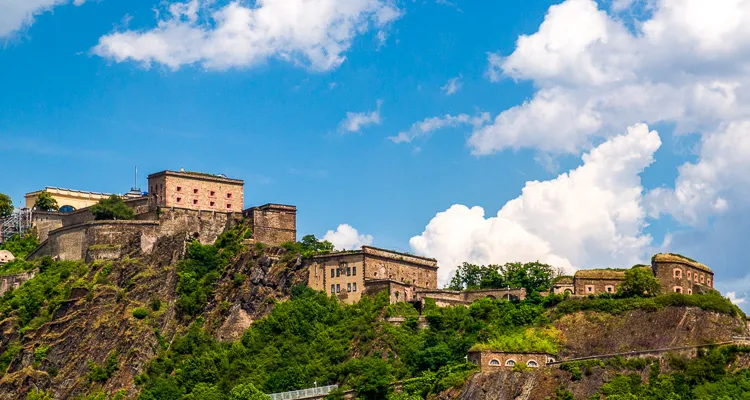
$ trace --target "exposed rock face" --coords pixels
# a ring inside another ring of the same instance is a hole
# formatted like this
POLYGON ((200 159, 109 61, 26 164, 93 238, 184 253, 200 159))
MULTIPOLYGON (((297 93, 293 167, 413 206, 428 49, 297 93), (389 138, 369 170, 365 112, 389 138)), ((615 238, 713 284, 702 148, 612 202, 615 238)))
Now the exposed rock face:
MULTIPOLYGON (((565 316, 554 323, 561 331, 564 344, 559 359, 650 349, 698 345, 729 341, 731 336, 745 333, 744 320, 695 308, 669 307, 655 312, 633 311, 615 316, 601 313, 581 312, 565 316)), ((472 376, 461 391, 447 391, 440 396, 441 400, 455 399, 466 400, 529 400, 555 398, 557 388, 569 390, 576 399, 587 399, 598 393, 601 387, 619 372, 633 373, 635 371, 621 371, 611 368, 592 368, 578 381, 573 381, 571 373, 551 367, 519 372, 509 370, 479 373, 472 376)), ((740 356, 735 366, 744 368, 750 364, 750 356, 740 356)), ((669 367, 663 357, 660 368, 666 372, 669 367)), ((639 372, 644 380, 649 373, 645 370, 639 372)))
MULTIPOLYGON (((184 233, 159 238, 150 254, 143 254, 135 244, 122 248, 129 257, 113 262, 105 282, 97 282, 97 275, 107 263, 99 262, 91 265, 84 287, 73 288, 68 298, 55 311, 51 321, 21 336, 15 318, 0 321, 0 354, 12 342, 20 342, 22 348, 0 381, 0 400, 23 398, 30 389, 37 388, 53 393, 56 399, 77 398, 101 389, 109 394, 125 388, 129 398, 137 397, 139 390, 135 385, 135 378, 156 355, 160 347, 158 334, 168 344, 175 335, 184 331, 192 320, 182 320, 176 312, 177 263, 183 256, 186 240, 192 239, 184 233), (105 383, 89 383, 90 362, 104 367, 110 354, 116 354, 118 368, 105 383), (47 356, 42 362, 34 361, 35 348, 48 347, 47 356), (149 315, 144 319, 135 318, 132 311, 138 307, 149 309, 149 315), (159 299, 162 305, 158 311, 150 310, 149 305, 153 299, 159 299)), ((205 327, 222 340, 238 339, 252 322, 268 314, 276 303, 288 298, 294 285, 307 281, 307 270, 299 259, 281 263, 278 258, 284 251, 278 248, 270 248, 257 255, 251 250, 244 251, 232 261, 219 281, 204 314, 206 320, 205 327), (245 277, 235 280, 236 275, 245 277)))

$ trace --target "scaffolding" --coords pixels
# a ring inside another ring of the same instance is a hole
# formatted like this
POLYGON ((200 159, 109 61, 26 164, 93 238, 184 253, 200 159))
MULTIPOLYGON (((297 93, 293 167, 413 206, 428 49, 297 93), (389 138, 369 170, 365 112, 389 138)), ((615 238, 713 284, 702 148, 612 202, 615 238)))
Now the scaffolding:
POLYGON ((5 241, 16 235, 23 237, 32 227, 32 210, 27 208, 17 209, 9 216, 0 220, 0 243, 5 241))

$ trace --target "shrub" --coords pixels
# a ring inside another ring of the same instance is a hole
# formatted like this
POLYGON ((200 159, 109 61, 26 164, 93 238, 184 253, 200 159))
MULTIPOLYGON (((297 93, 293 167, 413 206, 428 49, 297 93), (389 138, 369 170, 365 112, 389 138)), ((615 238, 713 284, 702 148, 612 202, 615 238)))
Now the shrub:
POLYGON ((140 307, 138 308, 133 309, 132 313, 135 318, 141 320, 147 317, 149 312, 145 309, 140 307))
POLYGON ((156 297, 155 297, 150 300, 149 306, 152 310, 152 311, 156 312, 160 310, 161 306, 162 303, 160 299, 156 297))
POLYGON ((136 218, 133 210, 125 204, 121 197, 116 195, 111 195, 109 198, 100 200, 98 203, 90 207, 90 211, 94 216, 96 220, 131 220, 136 218))

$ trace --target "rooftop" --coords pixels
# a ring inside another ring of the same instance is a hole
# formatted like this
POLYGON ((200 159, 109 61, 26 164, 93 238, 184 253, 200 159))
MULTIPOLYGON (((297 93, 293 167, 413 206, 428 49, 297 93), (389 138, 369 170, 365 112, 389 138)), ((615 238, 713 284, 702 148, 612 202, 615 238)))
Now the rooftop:
POLYGON ((437 261, 436 259, 419 256, 413 254, 369 246, 362 246, 362 248, 358 250, 350 250, 338 251, 330 253, 313 256, 313 258, 331 258, 343 256, 362 254, 381 255, 377 253, 386 253, 386 255, 394 258, 398 257, 404 261, 409 261, 402 258, 406 257, 421 261, 420 265, 434 264, 432 265, 427 265, 437 269, 437 261))
POLYGON ((687 257, 683 256, 679 254, 669 253, 660 253, 653 256, 652 262, 671 263, 676 263, 685 264, 710 273, 714 273, 710 268, 705 265, 687 257))
POLYGON ((626 270, 624 269, 592 269, 588 270, 580 270, 575 273, 575 278, 602 279, 624 279, 626 270))
POLYGON ((96 192, 62 188, 56 187, 49 187, 48 185, 45 189, 27 193, 26 192, 25 197, 29 197, 37 195, 45 191, 55 194, 60 194, 69 193, 73 195, 77 194, 84 195, 88 195, 108 197, 112 195, 111 193, 96 192))
POLYGON ((150 179, 164 175, 175 176, 191 179, 199 179, 206 180, 223 182, 235 184, 244 184, 244 180, 235 179, 226 177, 222 174, 213 174, 200 172, 190 171, 177 171, 166 170, 158 172, 149 175, 147 179, 150 179))

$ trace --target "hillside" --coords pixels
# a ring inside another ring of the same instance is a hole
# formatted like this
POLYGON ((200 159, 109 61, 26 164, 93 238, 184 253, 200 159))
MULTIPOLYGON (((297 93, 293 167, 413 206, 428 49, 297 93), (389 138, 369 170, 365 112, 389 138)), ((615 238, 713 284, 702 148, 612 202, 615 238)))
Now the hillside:
MULTIPOLYGON (((745 334, 744 315, 726 300, 714 294, 691 296, 676 294, 648 299, 534 297, 518 303, 484 298, 470 305, 440 308, 427 301, 421 315, 427 326, 420 326, 418 311, 407 303, 390 304, 385 293, 350 306, 305 287, 308 266, 305 258, 314 252, 300 244, 278 248, 245 242, 247 227, 240 226, 221 235, 214 245, 201 245, 182 234, 159 238, 150 254, 142 254, 138 246, 123 249, 124 257, 115 261, 81 262, 44 260, 8 266, 14 270, 40 270, 35 278, 0 299, 0 399, 18 399, 32 393, 67 399, 139 398, 144 399, 225 399, 238 388, 273 393, 331 383, 354 389, 365 399, 385 399, 391 382, 403 382, 404 398, 460 399, 553 398, 568 390, 578 398, 589 398, 625 369, 618 365, 588 366, 583 377, 576 378, 575 368, 477 373, 477 368, 464 360, 471 348, 489 348, 511 351, 549 351, 563 359, 612 352, 724 342, 734 335, 745 334), (390 324, 387 317, 402 316, 404 324, 390 324)), ((738 355, 739 364, 747 366, 748 358, 738 355)), ((647 378, 648 367, 636 371, 647 378)))

